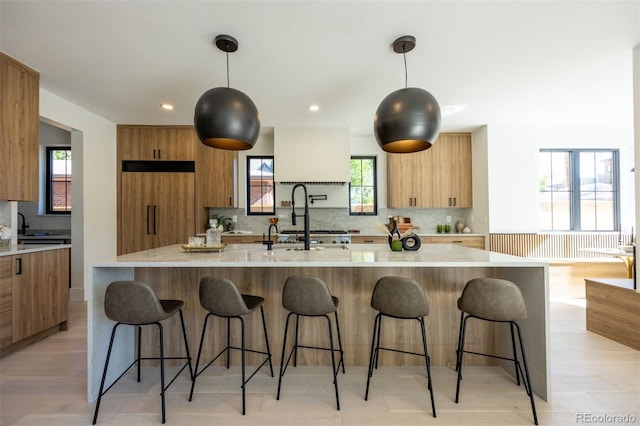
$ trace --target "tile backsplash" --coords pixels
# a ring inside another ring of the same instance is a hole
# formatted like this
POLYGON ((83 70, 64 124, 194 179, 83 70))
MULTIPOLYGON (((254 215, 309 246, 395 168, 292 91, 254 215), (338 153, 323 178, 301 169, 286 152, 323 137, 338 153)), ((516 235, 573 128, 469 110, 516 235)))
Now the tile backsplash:
MULTIPOLYGON (((436 234, 436 224, 447 224, 447 216, 451 217, 450 225, 455 229, 455 223, 460 220, 469 226, 473 232, 473 224, 469 222, 472 209, 378 209, 378 216, 350 216, 347 208, 322 208, 320 209, 310 209, 310 228, 315 229, 342 230, 359 230, 361 234, 370 235, 380 234, 381 232, 376 226, 376 221, 382 224, 388 223, 388 218, 394 216, 410 217, 412 224, 420 227, 419 234, 436 234)), ((215 213, 229 217, 237 216, 236 230, 243 230, 258 233, 267 232, 270 217, 276 216, 279 218, 278 229, 302 229, 302 219, 300 218, 297 226, 291 225, 291 208, 276 208, 276 215, 246 215, 243 209, 210 208, 210 214, 215 213)), ((296 212, 301 215, 303 208, 296 207, 296 212)))

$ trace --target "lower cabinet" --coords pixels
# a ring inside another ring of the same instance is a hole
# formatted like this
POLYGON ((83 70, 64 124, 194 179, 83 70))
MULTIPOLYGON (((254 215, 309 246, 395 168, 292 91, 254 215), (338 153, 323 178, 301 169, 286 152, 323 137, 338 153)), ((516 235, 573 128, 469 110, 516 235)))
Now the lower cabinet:
POLYGON ((426 237, 423 242, 434 244, 453 244, 460 245, 471 248, 485 249, 485 236, 466 236, 456 234, 449 236, 434 236, 426 237))
POLYGON ((59 325, 64 329, 68 316, 68 299, 70 268, 69 263, 69 248, 27 253, 0 258, 0 317, 2 317, 2 332, 0 342, 0 346, 4 349, 59 325))

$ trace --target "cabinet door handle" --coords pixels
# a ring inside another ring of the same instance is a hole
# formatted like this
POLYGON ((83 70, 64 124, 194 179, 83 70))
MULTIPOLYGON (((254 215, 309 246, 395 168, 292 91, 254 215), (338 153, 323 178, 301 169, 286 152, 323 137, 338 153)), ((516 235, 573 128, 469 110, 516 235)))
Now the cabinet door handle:
POLYGON ((146 232, 148 236, 150 233, 150 228, 149 224, 150 216, 150 205, 147 205, 146 208, 146 232))
POLYGON ((156 149, 154 149, 153 152, 153 158, 156 159, 156 149))
POLYGON ((448 199, 448 206, 452 206, 452 199, 450 196, 448 199))
POLYGON ((414 204, 413 205, 417 207, 417 197, 414 197, 414 204))
POLYGON ((367 243, 374 243, 374 241, 372 240, 365 240, 362 242, 367 243))
POLYGON ((157 205, 154 205, 153 210, 153 234, 156 235, 157 233, 156 223, 157 219, 157 205))
POLYGON ((22 273, 22 258, 17 258, 16 260, 16 264, 17 268, 16 275, 21 275, 22 273))
POLYGON ((453 206, 455 207, 457 204, 457 199, 455 196, 453 199, 453 206))
POLYGON ((158 149, 158 159, 161 159, 161 151, 162 150, 158 149))
POLYGON ((233 206, 232 203, 232 197, 229 197, 229 206, 232 207, 233 206))

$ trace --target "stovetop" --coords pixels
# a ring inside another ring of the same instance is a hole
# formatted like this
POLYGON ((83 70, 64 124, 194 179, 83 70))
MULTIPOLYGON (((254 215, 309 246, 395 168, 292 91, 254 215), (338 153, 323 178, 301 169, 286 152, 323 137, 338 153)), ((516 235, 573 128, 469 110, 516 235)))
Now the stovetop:
MULTIPOLYGON (((309 234, 318 235, 348 235, 348 232, 343 230, 310 230, 309 234)), ((304 230, 283 230, 279 232, 282 234, 300 234, 304 233, 304 230)))

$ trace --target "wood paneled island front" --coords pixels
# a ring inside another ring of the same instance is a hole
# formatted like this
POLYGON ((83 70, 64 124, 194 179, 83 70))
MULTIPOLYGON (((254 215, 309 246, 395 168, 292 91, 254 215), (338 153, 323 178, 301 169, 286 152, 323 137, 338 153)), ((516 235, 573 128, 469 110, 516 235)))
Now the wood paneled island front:
MULTIPOLYGON (((157 292, 159 297, 183 300, 190 349, 194 362, 205 312, 197 300, 200 277, 211 275, 228 278, 244 293, 265 297, 265 311, 274 365, 279 365, 286 311, 281 304, 282 287, 287 277, 294 274, 315 275, 324 279, 333 295, 341 299, 338 311, 347 366, 367 366, 375 311, 369 305, 375 282, 382 276, 395 275, 413 278, 422 284, 430 305, 427 335, 432 366, 454 366, 460 316, 456 302, 468 280, 477 277, 495 277, 511 280, 519 286, 527 303, 528 320, 521 322, 534 391, 545 401, 550 395, 548 285, 548 263, 449 244, 426 244, 419 251, 392 252, 386 244, 353 244, 348 246, 306 251, 299 251, 276 245, 270 252, 262 245, 229 245, 224 252, 185 252, 180 245, 176 245, 129 254, 89 265, 87 281, 88 306, 88 401, 96 400, 113 321, 106 319, 103 308, 105 287, 114 280, 134 279, 149 283, 157 292)), ((497 325, 478 321, 470 328, 467 339, 468 349, 477 351, 498 350, 508 355, 510 350, 510 334, 497 325)), ((133 326, 119 329, 110 366, 109 384, 132 362, 135 350, 133 326)), ((415 351, 420 351, 420 335, 417 323, 404 322, 396 324, 390 319, 385 325, 385 346, 396 342, 415 351)), ((167 357, 183 352, 179 329, 179 320, 173 318, 165 324, 167 357)), ((302 334, 321 344, 326 334, 326 323, 305 318, 301 320, 302 334)), ((421 358, 382 351, 379 365, 421 365, 421 358)), ((209 335, 208 355, 224 346, 223 341, 226 322, 217 318, 209 335)), ((248 344, 263 348, 262 329, 259 316, 249 316, 247 320, 248 344)), ((302 365, 331 365, 328 353, 302 350, 298 362, 302 365)), ((144 334, 143 354, 157 353, 157 331, 150 329, 144 334)), ((492 359, 470 355, 464 360, 471 365, 486 365, 492 359)), ((232 324, 232 342, 240 340, 232 324)), ((239 355, 231 357, 231 365, 238 365, 239 355)), ((249 355, 247 363, 258 362, 249 355)), ((510 372, 510 362, 502 367, 510 372)))

